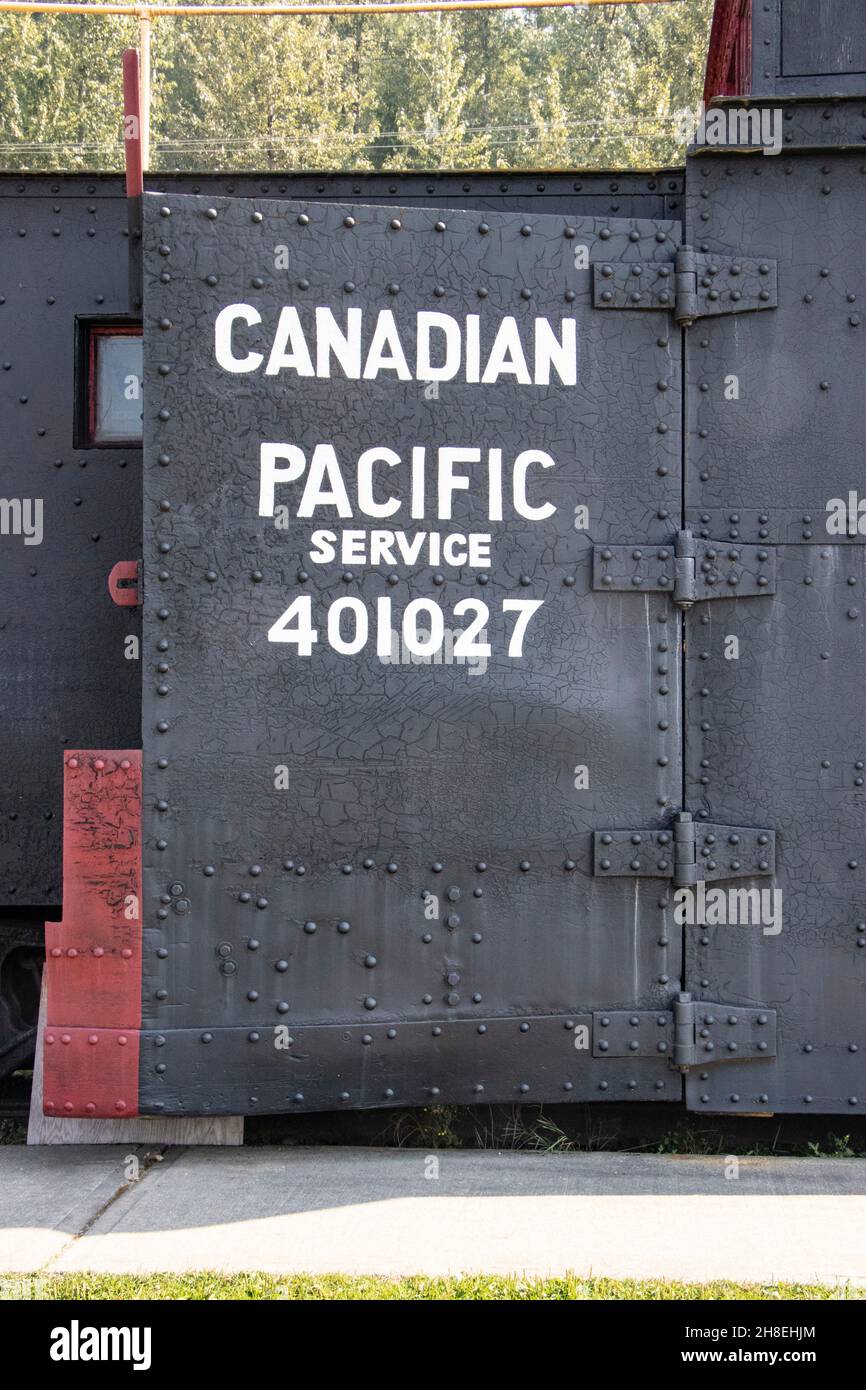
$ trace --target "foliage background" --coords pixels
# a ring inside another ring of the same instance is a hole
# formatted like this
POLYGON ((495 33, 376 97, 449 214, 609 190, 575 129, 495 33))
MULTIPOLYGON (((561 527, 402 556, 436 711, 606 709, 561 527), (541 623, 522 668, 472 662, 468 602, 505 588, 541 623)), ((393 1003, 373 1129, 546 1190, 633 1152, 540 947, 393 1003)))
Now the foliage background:
MULTIPOLYGON (((152 167, 156 169, 246 169, 652 168, 678 161, 683 151, 682 113, 699 102, 713 0, 677 0, 670 4, 580 6, 563 10, 354 17, 162 19, 153 23, 152 167)), ((122 166, 120 54, 124 46, 136 43, 137 23, 122 16, 0 15, 0 167, 7 169, 114 169, 122 166)))

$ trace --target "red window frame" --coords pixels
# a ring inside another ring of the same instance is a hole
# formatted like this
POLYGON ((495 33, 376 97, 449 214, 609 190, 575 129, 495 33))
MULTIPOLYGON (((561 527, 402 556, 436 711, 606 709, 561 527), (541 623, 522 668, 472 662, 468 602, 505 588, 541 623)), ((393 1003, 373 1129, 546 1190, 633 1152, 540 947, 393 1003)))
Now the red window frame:
POLYGON ((119 448, 140 447, 142 442, 140 438, 133 438, 101 441, 96 438, 97 374, 97 346, 99 339, 119 337, 142 337, 142 326, 133 324, 89 323, 86 328, 87 337, 86 382, 87 401, 86 428, 87 447, 96 448, 119 448))

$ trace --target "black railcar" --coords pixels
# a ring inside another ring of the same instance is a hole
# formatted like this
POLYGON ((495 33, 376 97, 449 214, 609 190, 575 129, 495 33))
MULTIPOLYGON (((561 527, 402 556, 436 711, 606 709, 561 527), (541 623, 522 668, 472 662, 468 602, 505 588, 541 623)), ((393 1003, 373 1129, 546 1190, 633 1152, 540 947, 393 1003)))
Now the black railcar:
POLYGON ((9 1072, 33 1053, 44 920, 48 922, 45 1110, 56 1115, 248 1113, 472 1101, 659 1100, 710 1111, 858 1111, 866 1102, 863 674, 864 501, 860 500, 864 275, 866 22, 852 0, 718 4, 708 68, 708 110, 683 169, 635 173, 150 176, 139 244, 117 176, 11 175, 0 177, 0 431, 3 437, 0 1063, 9 1072), (144 302, 129 304, 130 252, 144 302))

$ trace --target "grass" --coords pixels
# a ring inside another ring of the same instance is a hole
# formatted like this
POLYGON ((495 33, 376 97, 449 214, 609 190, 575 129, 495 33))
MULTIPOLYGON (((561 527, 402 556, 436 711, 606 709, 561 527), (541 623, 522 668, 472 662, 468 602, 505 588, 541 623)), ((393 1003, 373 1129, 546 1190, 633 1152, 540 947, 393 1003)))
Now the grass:
MULTIPOLYGON (((832 1132, 827 1133, 820 1142, 811 1141, 799 1146, 777 1147, 780 1132, 777 1127, 772 1142, 735 1147, 730 1150, 742 1157, 762 1157, 785 1156, 824 1158, 851 1158, 862 1156, 852 1145, 851 1135, 840 1136, 832 1132)), ((682 1124, 661 1139, 655 1147, 655 1153, 666 1154, 712 1156, 730 1151, 724 1141, 725 1136, 714 1130, 697 1130, 682 1124)))
MULTIPOLYGON (((572 1120, 571 1134, 541 1106, 517 1107, 478 1107, 474 1110, 453 1106, 434 1106, 392 1113, 375 1142, 386 1147, 443 1149, 514 1150, 555 1153, 616 1152, 701 1156, 735 1154, 744 1157, 780 1157, 851 1158, 866 1155, 863 1139, 828 1131, 817 1141, 784 1135, 784 1122, 778 1119, 763 1129, 767 1137, 756 1140, 743 1134, 738 1138, 717 1124, 693 1124, 684 1116, 672 1128, 646 1140, 624 1135, 586 1107, 572 1120)), ((560 1106, 556 1112, 567 1124, 560 1106)))
POLYGON ((840 1136, 831 1133, 827 1138, 827 1148, 822 1148, 820 1143, 810 1142, 807 1147, 808 1156, 819 1157, 848 1158, 857 1156, 855 1149, 851 1146, 850 1135, 840 1136))
MULTIPOLYGON (((847 1158, 866 1157, 865 1138, 827 1131, 818 1141, 784 1136, 782 1123, 777 1122, 767 1127, 767 1140, 757 1142, 743 1133, 739 1136, 714 1125, 695 1126, 684 1120, 653 1138, 623 1133, 600 1116, 583 1114, 570 1135, 543 1107, 499 1107, 496 1116, 480 1107, 473 1111, 461 1107, 436 1106, 392 1113, 374 1136, 345 1134, 337 1143, 431 1150, 515 1150, 554 1153, 609 1152, 704 1156, 847 1158)), ((0 1146, 26 1144, 27 1124, 0 1117, 0 1146)), ((248 1133, 244 1142, 250 1148, 262 1143, 278 1144, 287 1142, 275 1116, 270 1131, 260 1137, 248 1133)), ((298 1143, 335 1143, 334 1137, 313 1136, 298 1143)))
POLYGON ((494 1122, 486 1123, 481 1107, 475 1114, 472 1132, 461 1134, 459 1127, 460 1107, 434 1106, 422 1109, 398 1112, 389 1123, 382 1140, 388 1147, 444 1149, 448 1148, 524 1150, 540 1152, 578 1152, 582 1147, 593 1148, 591 1143, 582 1144, 568 1136, 554 1120, 544 1114, 543 1107, 531 1107, 525 1117, 521 1106, 511 1107, 494 1122))
POLYGON ((483 1275, 448 1278, 410 1277, 393 1279, 363 1276, 327 1275, 272 1276, 265 1274, 223 1275, 214 1271, 184 1275, 116 1276, 88 1275, 0 1277, 0 1298, 34 1298, 46 1300, 295 1301, 741 1301, 813 1301, 866 1299, 866 1290, 815 1285, 743 1284, 721 1281, 702 1284, 656 1281, 582 1279, 572 1276, 544 1279, 483 1275))

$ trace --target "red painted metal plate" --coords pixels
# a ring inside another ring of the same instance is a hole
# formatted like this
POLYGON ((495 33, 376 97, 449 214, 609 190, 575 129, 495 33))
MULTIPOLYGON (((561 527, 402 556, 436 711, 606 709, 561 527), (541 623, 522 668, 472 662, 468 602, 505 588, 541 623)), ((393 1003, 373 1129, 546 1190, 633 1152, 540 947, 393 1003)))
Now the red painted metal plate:
POLYGON ((65 755, 64 800, 64 918, 46 925, 46 964, 48 1021, 45 1040, 45 1114, 133 1116, 138 1111, 138 1033, 141 1017, 141 751, 72 751, 65 755))

